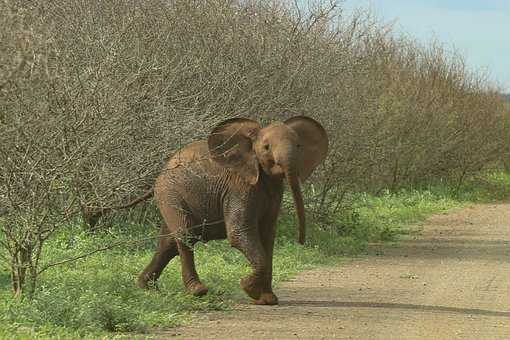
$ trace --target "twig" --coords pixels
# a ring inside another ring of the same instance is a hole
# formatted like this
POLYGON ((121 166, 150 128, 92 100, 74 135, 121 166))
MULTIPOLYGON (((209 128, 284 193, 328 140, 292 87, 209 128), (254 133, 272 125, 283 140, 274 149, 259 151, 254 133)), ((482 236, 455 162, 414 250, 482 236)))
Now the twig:
MULTIPOLYGON (((148 240, 156 239, 164 237, 171 236, 175 237, 176 233, 172 232, 170 233, 157 235, 134 240, 126 240, 117 242, 104 247, 98 248, 92 251, 70 258, 52 263, 49 264, 43 267, 38 271, 38 275, 42 273, 48 269, 55 266, 60 265, 78 260, 84 258, 88 257, 94 254, 99 252, 108 250, 121 245, 128 244, 135 244, 144 242, 148 240)), ((202 227, 213 225, 224 222, 222 218, 221 220, 210 222, 204 222, 198 225, 190 226, 187 230, 198 228, 204 228, 202 227)))

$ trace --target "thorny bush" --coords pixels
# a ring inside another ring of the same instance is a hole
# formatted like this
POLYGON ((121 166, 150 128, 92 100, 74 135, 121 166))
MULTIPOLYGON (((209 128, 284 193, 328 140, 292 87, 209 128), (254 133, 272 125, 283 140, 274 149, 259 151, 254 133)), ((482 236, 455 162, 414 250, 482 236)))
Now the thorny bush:
POLYGON ((265 122, 298 114, 311 115, 327 128, 332 145, 327 162, 308 185, 308 205, 317 216, 339 211, 348 192, 375 191, 446 177, 459 181, 487 167, 509 161, 509 105, 483 74, 468 71, 461 56, 450 53, 437 43, 421 46, 362 12, 347 17, 336 2, 319 1, 299 7, 299 2, 249 0, 190 0, 42 1, 5 0, 0 3, 0 246, 0 257, 11 270, 14 291, 20 293, 28 269, 35 287, 41 246, 58 228, 74 222, 83 213, 118 205, 148 189, 166 158, 182 145, 205 136, 213 125, 229 116, 248 116, 265 122))

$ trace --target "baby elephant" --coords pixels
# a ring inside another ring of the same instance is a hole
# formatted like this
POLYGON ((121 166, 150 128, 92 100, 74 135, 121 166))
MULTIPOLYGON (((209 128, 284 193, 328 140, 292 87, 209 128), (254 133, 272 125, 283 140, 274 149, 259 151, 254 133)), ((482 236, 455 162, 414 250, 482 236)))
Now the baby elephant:
POLYGON ((253 299, 255 304, 277 304, 278 300, 272 290, 272 260, 277 216, 281 205, 283 190, 283 178, 287 180, 293 196, 299 222, 299 243, 305 243, 305 214, 300 185, 325 158, 328 150, 328 138, 324 128, 316 121, 306 116, 296 116, 285 121, 273 123, 263 128, 257 121, 241 118, 228 119, 216 126, 206 140, 198 141, 185 146, 170 159, 155 182, 154 191, 155 201, 164 220, 157 250, 151 261, 140 275, 138 281, 139 287, 146 288, 150 281, 156 281, 173 256, 180 255, 183 282, 187 290, 195 296, 205 295, 208 290, 200 280, 195 267, 192 246, 197 242, 228 238, 230 244, 245 255, 252 268, 252 274, 240 280, 241 287, 253 299))

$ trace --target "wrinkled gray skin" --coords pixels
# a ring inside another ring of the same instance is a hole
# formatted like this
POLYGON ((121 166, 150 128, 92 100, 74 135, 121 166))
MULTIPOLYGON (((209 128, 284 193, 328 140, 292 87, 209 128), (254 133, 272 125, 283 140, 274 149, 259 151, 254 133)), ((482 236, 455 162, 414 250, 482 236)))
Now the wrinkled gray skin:
POLYGON ((156 281, 167 264, 175 255, 180 255, 183 281, 187 290, 198 297, 207 293, 207 288, 201 283, 195 268, 192 246, 197 242, 228 238, 230 244, 245 255, 253 270, 252 274, 241 280, 241 286, 256 304, 277 304, 278 300, 272 290, 272 259, 277 217, 281 206, 284 177, 288 182, 294 197, 299 223, 299 243, 305 243, 305 215, 299 181, 307 178, 316 166, 324 160, 328 146, 327 135, 320 124, 308 117, 298 116, 283 122, 274 123, 264 128, 254 121, 240 118, 224 121, 213 130, 207 141, 194 142, 183 148, 172 157, 156 181, 154 188, 154 197, 165 223, 161 227, 161 235, 173 235, 161 237, 153 259, 139 276, 138 285, 145 289, 151 280, 156 281))

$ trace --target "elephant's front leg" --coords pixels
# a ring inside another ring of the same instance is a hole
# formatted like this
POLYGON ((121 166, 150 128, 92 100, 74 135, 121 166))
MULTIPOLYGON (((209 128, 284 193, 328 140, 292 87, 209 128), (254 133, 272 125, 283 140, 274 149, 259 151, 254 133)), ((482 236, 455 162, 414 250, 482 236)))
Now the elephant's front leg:
MULTIPOLYGON (((270 214, 262 218, 259 223, 259 233, 263 248, 268 262, 267 279, 267 292, 272 292, 272 277, 273 255, 274 243, 276 228, 276 224, 277 212, 276 210, 275 214, 270 214)), ((274 298, 276 299, 276 297, 273 293, 274 298)))
POLYGON ((241 286, 246 293, 253 299, 255 304, 273 305, 278 303, 278 299, 271 290, 271 259, 268 255, 261 241, 260 235, 256 224, 252 225, 238 224, 227 226, 229 240, 232 246, 240 250, 246 257, 252 268, 252 273, 248 276, 241 279, 241 286))

